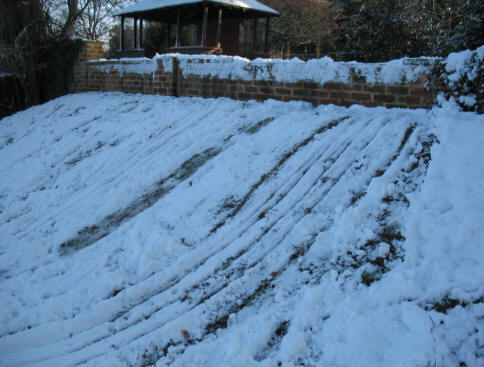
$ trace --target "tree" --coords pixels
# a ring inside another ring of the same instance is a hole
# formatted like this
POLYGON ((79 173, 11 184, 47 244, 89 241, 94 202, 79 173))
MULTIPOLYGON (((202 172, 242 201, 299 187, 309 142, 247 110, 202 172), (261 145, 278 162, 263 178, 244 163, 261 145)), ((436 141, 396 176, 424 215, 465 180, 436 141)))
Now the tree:
POLYGON ((76 35, 82 38, 92 40, 99 40, 108 34, 113 17, 112 15, 114 11, 127 2, 120 0, 91 0, 89 1, 83 0, 88 4, 79 18, 78 25, 75 30, 76 35))
POLYGON ((327 53, 335 49, 334 35, 338 32, 338 22, 341 16, 341 10, 335 6, 330 0, 309 0, 302 11, 303 19, 305 28, 310 31, 311 40, 315 45, 315 56, 319 58, 322 51, 327 53))
POLYGON ((430 48, 433 54, 445 55, 450 52, 457 51, 469 48, 475 48, 482 45, 484 37, 484 2, 475 0, 430 0, 432 12, 431 17, 428 13, 430 12, 430 6, 427 6, 427 16, 432 26, 430 30, 430 48))
POLYGON ((408 26, 406 14, 408 5, 411 1, 391 0, 366 0, 364 1, 352 1, 347 3, 352 8, 346 10, 346 20, 344 26, 344 38, 340 37, 341 46, 344 51, 346 58, 356 59, 362 61, 382 61, 403 56, 412 54, 412 35, 408 26))
POLYGON ((333 48, 333 31, 338 28, 336 22, 339 16, 339 9, 335 7, 332 1, 328 0, 266 0, 265 3, 272 7, 280 13, 280 17, 274 19, 272 23, 273 45, 278 49, 287 57, 291 56, 291 51, 296 49, 301 45, 312 44, 318 57, 321 51, 327 51, 333 48))
POLYGON ((14 75, 18 76, 18 80, 25 92, 26 104, 29 105, 39 103, 39 89, 37 71, 42 68, 42 63, 38 56, 42 44, 47 34, 46 29, 47 17, 43 10, 42 3, 38 0, 31 0, 22 2, 7 2, 3 4, 3 8, 0 17, 0 51, 3 61, 3 66, 6 70, 14 75))
POLYGON ((74 35, 74 28, 78 20, 90 2, 92 0, 81 0, 81 4, 78 0, 37 0, 41 5, 44 12, 48 17, 49 21, 47 26, 50 33, 59 37, 70 38, 74 35))
POLYGON ((49 99, 68 92, 69 84, 69 79, 72 75, 72 69, 73 63, 80 48, 80 44, 67 38, 63 30, 56 34, 52 29, 52 17, 48 10, 51 2, 47 0, 2 1, 2 10, 0 14, 0 52, 4 71, 9 72, 15 79, 15 84, 21 88, 22 92, 16 94, 24 96, 24 100, 20 102, 20 107, 26 107, 43 102, 49 99))
POLYGON ((290 57, 291 52, 306 49, 318 58, 321 53, 329 53, 334 57, 345 60, 374 61, 382 61, 405 56, 436 55, 444 56, 451 52, 480 46, 484 37, 484 2, 477 0, 264 0, 267 4, 280 12, 281 16, 273 20, 273 43, 282 56, 290 57))
MULTIPOLYGON (((107 32, 111 14, 115 7, 127 4, 130 0, 0 0, 0 62, 1 72, 8 72, 9 78, 0 78, 0 103, 5 104, 4 100, 13 100, 9 93, 17 95, 18 105, 22 108, 43 102, 69 92, 70 84, 73 77, 73 66, 81 46, 80 41, 73 40, 74 36, 97 40, 107 32)), ((12 110, 10 107, 6 108, 2 106, 2 110, 12 110)))
POLYGON ((49 15, 49 31, 53 34, 66 38, 79 37, 83 39, 98 40, 108 34, 112 21, 112 13, 117 9, 125 5, 133 2, 135 0, 40 0, 45 13, 49 15))

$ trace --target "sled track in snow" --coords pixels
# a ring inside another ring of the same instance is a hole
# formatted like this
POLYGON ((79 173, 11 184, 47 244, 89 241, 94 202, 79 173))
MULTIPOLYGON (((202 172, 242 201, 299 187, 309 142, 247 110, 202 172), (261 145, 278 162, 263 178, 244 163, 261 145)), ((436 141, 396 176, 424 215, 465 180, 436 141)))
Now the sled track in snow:
MULTIPOLYGON (((415 190, 425 174, 430 157, 428 152, 434 140, 418 122, 403 118, 399 121, 365 119, 361 122, 347 116, 334 121, 326 122, 288 150, 273 167, 260 176, 247 191, 221 200, 226 206, 220 210, 222 215, 195 246, 205 248, 205 254, 184 268, 175 276, 165 278, 161 272, 128 285, 73 317, 87 320, 85 324, 69 336, 68 340, 59 339, 35 345, 19 365, 55 365, 62 362, 71 365, 98 365, 107 351, 114 353, 119 349, 132 348, 137 350, 150 344, 133 365, 148 366, 158 362, 168 365, 188 348, 204 341, 206 337, 228 327, 229 318, 264 297, 264 302, 271 302, 271 291, 280 277, 290 269, 297 269, 300 278, 294 279, 295 291, 308 283, 316 284, 321 274, 328 270, 330 264, 306 264, 305 256, 317 238, 323 236, 344 213, 362 202, 373 180, 386 175, 393 176, 398 193, 391 197, 382 196, 380 200, 386 204, 384 213, 372 213, 374 226, 382 229, 373 242, 354 244, 354 249, 369 251, 384 242, 390 245, 391 253, 381 260, 372 260, 360 254, 354 255, 352 263, 338 263, 339 272, 356 272, 363 264, 374 262, 375 272, 361 279, 363 283, 377 281, 380 274, 389 270, 401 257, 397 248, 403 237, 393 220, 390 225, 386 219, 392 216, 392 207, 404 208, 408 206, 402 184, 415 190), (387 143, 388 136, 399 136, 393 143, 394 155, 379 157, 378 146, 387 143), (189 320, 202 314, 209 315, 191 331, 189 320), (104 317, 88 321, 101 308, 108 310, 104 317), (341 211, 335 213, 334 202, 340 203, 341 211), (293 233, 301 231, 305 234, 295 240, 293 233), (406 167, 410 157, 415 161, 411 167, 406 167), (170 347, 177 351, 169 354, 170 347)), ((153 190, 131 203, 124 209, 80 230, 78 236, 60 245, 60 255, 76 257, 79 251, 108 236, 123 224, 160 201, 181 183, 196 173, 198 169, 213 158, 222 156, 231 148, 231 144, 207 149, 187 160, 174 172, 159 182, 153 190)), ((283 339, 292 320, 281 320, 266 348, 258 354, 257 360, 262 360, 283 339)), ((270 118, 261 121, 243 133, 257 135, 264 127, 278 121, 270 118)), ((5 337, 22 339, 30 330, 20 330, 5 337)), ((70 320, 58 320, 58 324, 67 326, 70 320)), ((43 325, 34 325, 35 330, 43 325)))

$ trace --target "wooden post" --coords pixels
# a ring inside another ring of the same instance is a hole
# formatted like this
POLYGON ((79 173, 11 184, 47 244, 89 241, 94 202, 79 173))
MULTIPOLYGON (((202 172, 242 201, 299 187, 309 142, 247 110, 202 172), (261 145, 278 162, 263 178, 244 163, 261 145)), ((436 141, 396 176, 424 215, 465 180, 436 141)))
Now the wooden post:
POLYGON ((222 8, 219 9, 218 18, 217 28, 216 39, 216 48, 220 49, 221 47, 221 36, 222 18, 222 8))
POLYGON ((176 32, 175 47, 179 47, 180 37, 180 30, 181 26, 180 21, 180 8, 178 8, 177 11, 177 19, 176 32))
POLYGON ((139 49, 141 50, 143 47, 143 20, 144 19, 140 18, 139 31, 138 48, 139 49))
POLYGON ((208 6, 205 1, 204 6, 204 10, 202 26, 201 47, 206 45, 206 36, 207 28, 208 10, 208 6))
POLYGON ((122 51, 124 50, 124 23, 125 17, 123 16, 121 16, 120 29, 120 37, 119 46, 119 50, 122 51))
POLYGON ((133 49, 136 49, 137 43, 137 19, 135 16, 134 20, 133 35, 133 49))
POLYGON ((265 41, 264 48, 264 53, 268 54, 269 43, 269 39, 270 21, 270 17, 267 17, 266 20, 265 41))
POLYGON ((257 51, 257 18, 254 18, 253 23, 253 34, 252 51, 255 52, 257 51))

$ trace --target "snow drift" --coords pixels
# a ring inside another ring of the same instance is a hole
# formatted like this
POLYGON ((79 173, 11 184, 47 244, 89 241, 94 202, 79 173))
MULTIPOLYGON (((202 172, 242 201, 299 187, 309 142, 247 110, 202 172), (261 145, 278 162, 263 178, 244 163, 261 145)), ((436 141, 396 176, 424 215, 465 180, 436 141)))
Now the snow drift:
POLYGON ((249 102, 108 93, 91 93, 67 96, 0 120, 0 365, 5 366, 195 366, 481 366, 484 362, 484 258, 483 253, 484 175, 481 160, 484 155, 484 117, 449 105, 428 111, 375 108, 322 106, 315 108, 304 102, 249 102))

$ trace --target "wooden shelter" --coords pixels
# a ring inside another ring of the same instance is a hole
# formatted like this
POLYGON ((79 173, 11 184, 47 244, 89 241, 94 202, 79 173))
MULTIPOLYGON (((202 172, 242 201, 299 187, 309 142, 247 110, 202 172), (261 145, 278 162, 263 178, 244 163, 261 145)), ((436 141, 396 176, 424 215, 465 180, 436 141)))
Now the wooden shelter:
POLYGON ((120 31, 120 46, 118 54, 122 57, 143 56, 143 21, 157 22, 167 25, 166 29, 169 31, 170 27, 175 27, 175 39, 173 44, 167 46, 163 52, 173 52, 193 54, 222 53, 228 55, 258 56, 269 53, 269 40, 270 18, 279 16, 278 12, 256 0, 143 0, 138 3, 116 12, 114 16, 119 16, 121 20, 120 31), (131 49, 124 49, 125 23, 126 18, 133 18, 133 44, 131 49), (196 38, 189 44, 182 44, 181 37, 182 26, 190 26, 195 30, 196 38), (260 21, 261 17, 265 19, 265 32, 260 35, 260 21), (257 39, 264 40, 258 44, 257 39))

